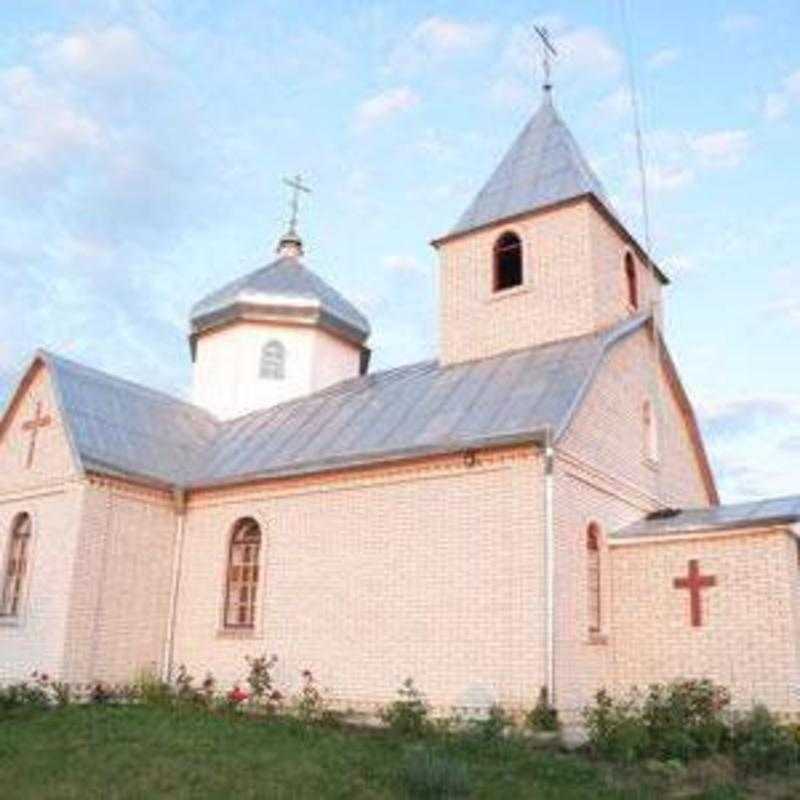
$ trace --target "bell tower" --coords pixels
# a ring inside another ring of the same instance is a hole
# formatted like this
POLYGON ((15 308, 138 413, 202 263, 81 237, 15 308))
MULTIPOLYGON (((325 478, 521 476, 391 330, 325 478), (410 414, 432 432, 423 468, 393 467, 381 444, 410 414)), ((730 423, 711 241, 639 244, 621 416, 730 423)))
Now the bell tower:
POLYGON ((590 333, 611 325, 633 314, 657 309, 662 286, 668 281, 617 217, 600 182, 555 107, 549 81, 544 85, 541 104, 478 194, 449 233, 433 242, 440 259, 440 359, 443 364, 465 361, 590 333))

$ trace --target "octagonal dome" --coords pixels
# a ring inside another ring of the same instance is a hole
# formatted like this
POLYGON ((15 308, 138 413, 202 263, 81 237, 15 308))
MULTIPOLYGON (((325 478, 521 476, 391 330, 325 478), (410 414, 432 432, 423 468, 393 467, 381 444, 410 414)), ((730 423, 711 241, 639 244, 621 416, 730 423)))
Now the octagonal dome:
POLYGON ((204 332, 238 320, 282 322, 321 327, 336 336, 360 346, 370 334, 369 321, 343 296, 304 265, 298 254, 282 254, 275 261, 231 282, 208 295, 193 306, 191 313, 191 337, 193 341, 204 332))

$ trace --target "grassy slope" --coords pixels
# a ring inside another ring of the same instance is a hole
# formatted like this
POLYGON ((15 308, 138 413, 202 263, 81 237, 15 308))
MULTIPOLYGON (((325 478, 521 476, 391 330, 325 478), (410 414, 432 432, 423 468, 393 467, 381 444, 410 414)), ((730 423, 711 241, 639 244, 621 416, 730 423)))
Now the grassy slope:
MULTIPOLYGON (((31 712, 0 721, 0 797, 16 800, 66 798, 260 798, 300 800, 304 798, 405 798, 399 767, 409 743, 388 732, 364 733, 303 728, 297 723, 221 717, 189 711, 171 711, 140 707, 72 708, 49 713, 31 712)), ((484 744, 463 740, 431 745, 467 765, 474 798, 507 798, 623 800, 667 797, 662 789, 642 787, 640 777, 621 782, 616 774, 613 789, 606 773, 581 757, 534 752, 515 743, 484 744)), ((686 796, 726 799, 743 795, 711 792, 686 796)))

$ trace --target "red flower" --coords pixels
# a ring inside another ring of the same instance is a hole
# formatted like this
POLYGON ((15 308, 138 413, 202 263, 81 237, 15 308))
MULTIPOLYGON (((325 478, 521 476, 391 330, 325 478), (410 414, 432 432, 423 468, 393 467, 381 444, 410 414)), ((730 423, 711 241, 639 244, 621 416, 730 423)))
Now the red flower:
POLYGON ((238 687, 234 687, 228 694, 228 699, 230 702, 238 704, 248 699, 248 693, 238 687))

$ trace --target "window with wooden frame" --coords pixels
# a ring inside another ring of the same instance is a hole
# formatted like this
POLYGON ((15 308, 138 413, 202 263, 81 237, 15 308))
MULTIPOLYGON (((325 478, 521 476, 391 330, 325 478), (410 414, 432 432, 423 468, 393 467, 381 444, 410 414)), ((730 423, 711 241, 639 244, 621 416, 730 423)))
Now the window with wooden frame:
POLYGON ((263 379, 282 380, 285 376, 285 348, 283 344, 276 340, 271 340, 264 345, 261 352, 261 357, 259 371, 259 376, 263 379))
POLYGON ((523 267, 522 244, 520 238, 514 233, 509 231, 501 235, 495 243, 493 250, 493 290, 496 292, 522 285, 523 280, 523 267))
POLYGON ((600 529, 596 523, 591 523, 588 527, 586 537, 587 575, 587 595, 588 629, 590 634, 599 634, 602 626, 600 547, 600 529))
POLYGON ((624 263, 628 305, 633 309, 638 309, 639 305, 639 297, 636 266, 632 255, 629 251, 625 256, 624 263))
POLYGON ((259 582, 259 564, 261 544, 261 531, 257 522, 250 517, 241 519, 235 523, 230 539, 226 579, 224 616, 223 623, 225 629, 252 629, 254 625, 259 582))
POLYGON ((23 590, 27 571, 32 527, 30 514, 20 513, 13 519, 3 575, 2 595, 0 599, 0 617, 13 618, 19 616, 23 590))

